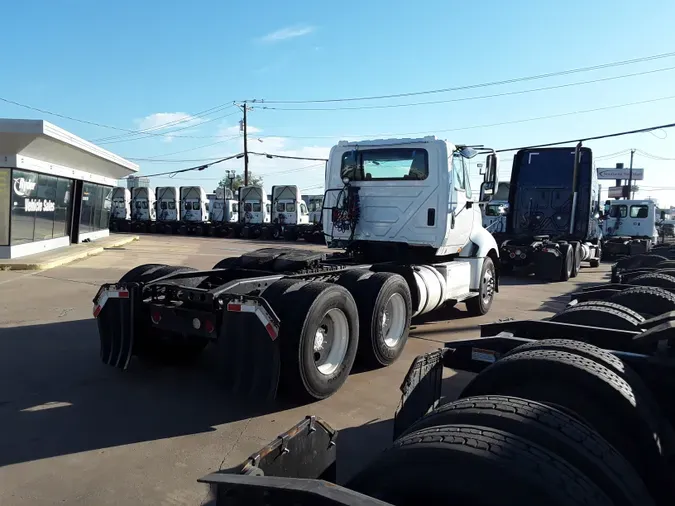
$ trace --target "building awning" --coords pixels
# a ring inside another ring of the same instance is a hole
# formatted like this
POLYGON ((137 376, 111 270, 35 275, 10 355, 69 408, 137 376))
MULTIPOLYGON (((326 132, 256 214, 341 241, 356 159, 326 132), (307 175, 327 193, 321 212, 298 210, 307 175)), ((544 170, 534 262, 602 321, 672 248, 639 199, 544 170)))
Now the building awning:
MULTIPOLYGON (((121 179, 138 171, 138 165, 131 162, 46 121, 40 120, 6 119, 0 118, 0 156, 22 156, 112 179, 121 179)), ((2 158, 0 158, 0 166, 2 166, 2 158)))

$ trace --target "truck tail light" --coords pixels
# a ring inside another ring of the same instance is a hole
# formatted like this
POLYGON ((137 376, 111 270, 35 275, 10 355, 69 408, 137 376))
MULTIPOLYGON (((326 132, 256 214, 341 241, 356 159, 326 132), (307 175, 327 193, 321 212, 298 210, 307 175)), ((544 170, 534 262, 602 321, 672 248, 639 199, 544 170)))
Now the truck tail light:
POLYGON ((214 332, 215 330, 215 325, 210 320, 206 320, 204 323, 204 330, 208 333, 210 334, 214 332))
POLYGON ((151 319, 154 324, 158 324, 161 320, 161 313, 158 311, 153 311, 151 315, 151 319))
POLYGON ((511 252, 509 255, 512 259, 516 257, 515 253, 511 252))

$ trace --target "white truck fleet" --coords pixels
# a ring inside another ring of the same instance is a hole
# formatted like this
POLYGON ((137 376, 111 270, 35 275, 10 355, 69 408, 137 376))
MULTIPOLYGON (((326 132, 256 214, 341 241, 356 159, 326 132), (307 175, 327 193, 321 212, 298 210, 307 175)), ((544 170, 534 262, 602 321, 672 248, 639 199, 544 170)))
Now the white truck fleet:
POLYGON ((155 193, 152 188, 144 187, 136 187, 131 189, 131 230, 137 232, 146 232, 150 231, 156 220, 156 198, 155 193))
POLYGON ((210 203, 210 213, 209 217, 210 235, 219 236, 230 237, 234 235, 234 228, 238 220, 238 202, 234 197, 232 190, 228 188, 220 188, 216 189, 214 197, 210 203))
MULTIPOLYGON (((484 315, 489 311, 499 287, 498 243, 482 225, 479 201, 489 201, 498 183, 497 155, 491 150, 480 149, 488 157, 481 192, 470 187, 466 160, 479 154, 475 147, 459 146, 432 137, 340 143, 331 150, 326 169, 326 199, 322 224, 329 248, 342 251, 334 253, 288 248, 264 248, 218 262, 212 270, 198 271, 183 267, 141 265, 128 272, 118 282, 102 285, 93 302, 101 340, 101 357, 105 363, 126 370, 133 355, 157 358, 185 359, 198 355, 209 342, 215 342, 225 385, 247 397, 275 397, 278 393, 308 400, 324 399, 336 392, 347 379, 356 358, 379 368, 397 361, 406 343, 412 316, 464 302, 470 316, 484 315)), ((243 190, 240 201, 252 207, 243 213, 258 213, 259 226, 264 222, 265 192, 243 190)))
POLYGON ((602 223, 603 237, 603 252, 606 257, 612 257, 620 255, 634 255, 649 252, 658 241, 657 222, 657 206, 653 200, 616 200, 606 202, 604 219, 602 223))
POLYGON ((131 210, 131 193, 129 189, 122 187, 115 187, 112 191, 112 202, 110 220, 110 230, 113 232, 127 232, 130 230, 131 210))
POLYGON ((181 214, 179 187, 156 187, 155 191, 156 199, 156 222, 151 225, 150 231, 154 232, 170 234, 176 233, 178 230, 181 214))

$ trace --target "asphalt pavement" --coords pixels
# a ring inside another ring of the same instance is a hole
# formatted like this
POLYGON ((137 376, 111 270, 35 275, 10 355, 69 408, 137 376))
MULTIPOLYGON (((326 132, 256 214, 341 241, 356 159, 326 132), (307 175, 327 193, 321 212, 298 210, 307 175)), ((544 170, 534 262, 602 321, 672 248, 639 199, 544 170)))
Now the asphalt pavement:
MULTIPOLYGON (((563 306, 569 298, 565 295, 583 284, 597 283, 608 279, 608 265, 597 269, 583 268, 578 278, 566 283, 544 283, 528 278, 502 278, 502 287, 490 313, 482 318, 465 318, 463 304, 415 320, 403 357, 390 368, 353 373, 343 388, 331 398, 310 405, 291 407, 281 404, 245 406, 225 394, 210 374, 211 356, 208 350, 198 364, 180 368, 141 365, 135 362, 126 374, 101 364, 96 322, 92 317, 92 299, 101 283, 115 281, 131 268, 146 262, 209 268, 223 258, 278 243, 207 238, 142 235, 139 241, 45 271, 0 271, 0 502, 3 506, 67 504, 197 505, 207 499, 208 489, 196 480, 216 470, 235 465, 308 414, 321 416, 340 431, 338 442, 338 476, 342 482, 391 442, 392 420, 400 395, 398 388, 413 358, 450 340, 479 336, 477 325, 505 318, 545 318, 563 306)), ((470 377, 447 371, 446 394, 453 396, 470 377)), ((315 249, 319 247, 298 242, 291 247, 315 249)))

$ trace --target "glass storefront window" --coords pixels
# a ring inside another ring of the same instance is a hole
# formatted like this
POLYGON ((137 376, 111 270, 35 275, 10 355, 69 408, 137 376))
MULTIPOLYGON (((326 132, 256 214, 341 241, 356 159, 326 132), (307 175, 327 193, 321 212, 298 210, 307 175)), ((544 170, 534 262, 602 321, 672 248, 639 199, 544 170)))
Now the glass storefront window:
MULTIPOLYGON (((7 205, 3 205, 1 209, 10 209, 11 231, 10 245, 17 245, 67 236, 70 232, 70 222, 72 211, 72 180, 45 174, 40 174, 13 168, 11 178, 11 197, 7 205)), ((0 224, 0 245, 2 228, 0 224)))
POLYGON ((9 245, 10 204, 11 169, 0 169, 0 246, 5 246, 9 245))
POLYGON ((106 229, 109 227, 111 203, 112 187, 100 185, 92 183, 84 183, 83 186, 80 222, 80 226, 79 230, 80 234, 106 229))

